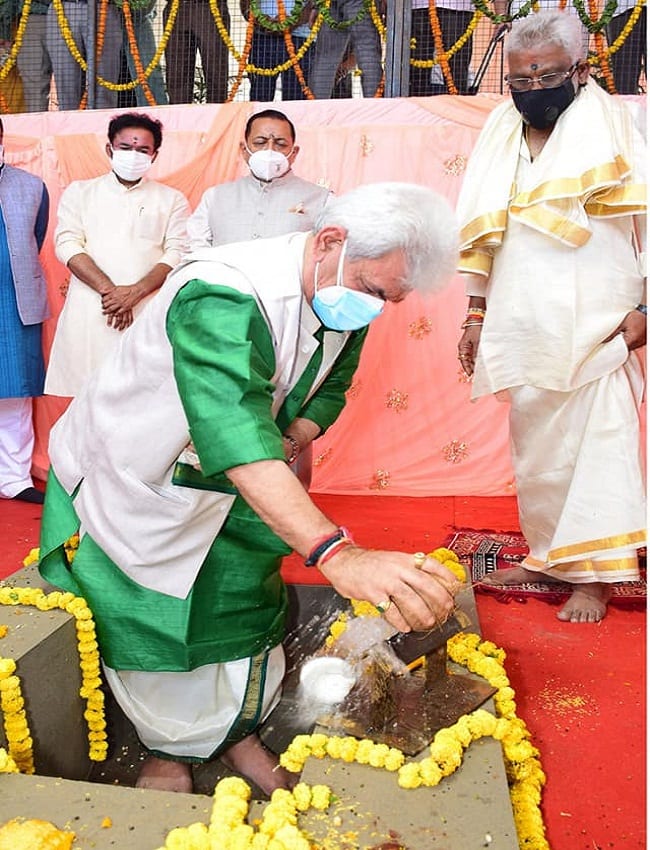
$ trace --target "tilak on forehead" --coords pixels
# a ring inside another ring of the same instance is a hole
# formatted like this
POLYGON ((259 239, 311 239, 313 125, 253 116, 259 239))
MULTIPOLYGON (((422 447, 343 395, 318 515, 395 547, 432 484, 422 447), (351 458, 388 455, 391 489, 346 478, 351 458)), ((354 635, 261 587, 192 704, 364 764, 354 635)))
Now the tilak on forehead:
POLYGON ((530 67, 531 67, 532 70, 537 70, 539 66, 538 65, 537 63, 532 63, 530 67))

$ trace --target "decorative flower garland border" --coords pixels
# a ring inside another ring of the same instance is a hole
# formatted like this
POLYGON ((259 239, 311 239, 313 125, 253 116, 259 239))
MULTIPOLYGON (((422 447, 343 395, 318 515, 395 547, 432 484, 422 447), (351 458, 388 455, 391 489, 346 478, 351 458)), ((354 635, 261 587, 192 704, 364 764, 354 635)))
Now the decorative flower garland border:
MULTIPOLYGON (((251 16, 253 23, 284 35, 289 60, 273 68, 261 68, 248 63, 252 34, 248 26, 243 53, 237 50, 223 21, 216 0, 208 0, 218 34, 238 65, 238 72, 225 102, 232 102, 241 84, 244 73, 275 77, 293 66, 300 80, 302 73, 299 63, 316 38, 323 23, 335 29, 346 29, 369 14, 381 38, 385 38, 386 28, 377 9, 376 0, 364 0, 362 7, 352 20, 340 22, 334 21, 329 11, 330 0, 317 0, 318 15, 304 44, 296 51, 290 36, 292 28, 298 21, 306 0, 298 0, 288 16, 283 10, 277 23, 260 11, 259 0, 251 0, 251 16)), ((611 45, 607 45, 603 33, 616 10, 617 0, 608 0, 599 18, 596 0, 587 0, 588 12, 584 0, 571 0, 584 26, 594 35, 596 54, 588 59, 590 65, 599 65, 609 93, 616 93, 609 57, 620 49, 636 25, 647 0, 637 0, 632 14, 623 30, 611 45)), ((497 15, 490 9, 487 0, 472 0, 476 11, 467 29, 451 47, 445 51, 434 0, 429 0, 429 13, 436 54, 431 60, 409 59, 412 67, 427 68, 440 65, 449 93, 458 94, 447 61, 465 45, 483 15, 495 24, 507 23, 527 15, 536 5, 535 0, 527 0, 514 15, 497 15)), ((172 32, 181 0, 173 0, 158 48, 148 66, 144 69, 134 33, 131 12, 140 8, 148 0, 123 0, 121 5, 129 44, 136 68, 136 79, 125 83, 115 83, 97 75, 96 80, 99 85, 115 92, 132 90, 141 85, 149 105, 157 105, 146 81, 159 64, 172 32)), ((87 65, 72 35, 61 0, 52 0, 61 34, 71 54, 83 71, 87 71, 87 65)), ((7 78, 22 46, 31 0, 25 0, 11 51, 0 71, 0 82, 7 78)), ((97 38, 98 56, 103 46, 108 0, 101 0, 97 38)), ((0 112, 9 113, 9 106, 0 91, 0 112)), ((303 77, 301 85, 307 99, 314 98, 303 77)), ((374 96, 383 97, 385 77, 374 96)), ((84 94, 80 108, 86 108, 88 94, 84 94)), ((562 0, 561 6, 565 6, 568 0, 562 0)))
MULTIPOLYGON (((46 594, 39 588, 25 588, 0 586, 0 605, 22 605, 36 607, 39 611, 63 610, 75 617, 76 632, 82 683, 79 693, 86 703, 84 714, 88 726, 89 760, 100 762, 105 760, 108 746, 107 742, 104 693, 101 689, 102 682, 99 654, 94 619, 85 600, 72 594, 56 591, 46 594)), ((22 773, 34 773, 33 744, 24 707, 20 679, 15 673, 17 668, 14 660, 0 656, 0 704, 4 717, 4 726, 9 755, 22 773)), ((74 535, 66 543, 66 552, 69 563, 73 560, 79 541, 78 535, 74 535)), ((33 549, 24 561, 25 566, 38 561, 39 549, 33 549)), ((4 771, 0 760, 0 773, 4 771)))

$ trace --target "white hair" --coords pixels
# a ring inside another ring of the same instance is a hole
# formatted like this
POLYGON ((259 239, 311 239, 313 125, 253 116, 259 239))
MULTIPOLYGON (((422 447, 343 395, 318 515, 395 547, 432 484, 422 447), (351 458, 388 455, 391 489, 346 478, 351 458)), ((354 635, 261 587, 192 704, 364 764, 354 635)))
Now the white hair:
POLYGON ((347 257, 351 260, 379 258, 395 250, 404 250, 408 272, 403 288, 429 293, 442 289, 456 269, 458 257, 458 227, 453 209, 441 195, 425 187, 414 184, 397 182, 383 182, 362 185, 342 195, 333 197, 315 220, 313 231, 315 233, 327 226, 340 226, 347 231, 347 257))
POLYGON ((528 14, 523 18, 513 21, 511 31, 506 41, 505 51, 507 57, 514 52, 533 49, 550 44, 562 47, 574 62, 585 58, 586 53, 583 38, 583 31, 578 17, 566 11, 548 10, 528 14))

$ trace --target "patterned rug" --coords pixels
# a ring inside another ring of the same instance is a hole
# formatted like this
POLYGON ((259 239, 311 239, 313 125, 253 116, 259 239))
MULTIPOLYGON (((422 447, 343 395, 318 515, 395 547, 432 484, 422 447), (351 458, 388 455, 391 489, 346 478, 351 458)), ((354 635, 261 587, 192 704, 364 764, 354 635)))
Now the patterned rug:
MULTIPOLYGON (((522 535, 517 532, 497 532, 485 529, 465 529, 456 530, 443 544, 456 553, 463 564, 470 570, 475 592, 488 593, 505 602, 514 601, 525 602, 532 596, 558 605, 571 594, 572 586, 566 583, 551 584, 534 583, 506 586, 494 586, 481 583, 484 577, 500 569, 517 566, 528 553, 528 548, 522 535)), ((640 550, 641 579, 636 582, 619 583, 613 586, 610 604, 636 608, 645 608, 647 596, 646 573, 646 550, 640 550)))

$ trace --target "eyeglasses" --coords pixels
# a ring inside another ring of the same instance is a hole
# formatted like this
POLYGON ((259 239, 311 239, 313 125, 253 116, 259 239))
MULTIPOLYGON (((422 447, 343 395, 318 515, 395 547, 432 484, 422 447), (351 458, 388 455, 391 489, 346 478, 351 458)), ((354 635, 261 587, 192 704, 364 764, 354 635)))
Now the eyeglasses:
POLYGON ((530 91, 537 82, 542 89, 551 89, 559 87, 567 80, 571 78, 578 68, 579 63, 577 61, 569 70, 562 72, 558 72, 542 75, 538 77, 520 77, 512 78, 507 74, 504 79, 511 91, 520 92, 530 91))

